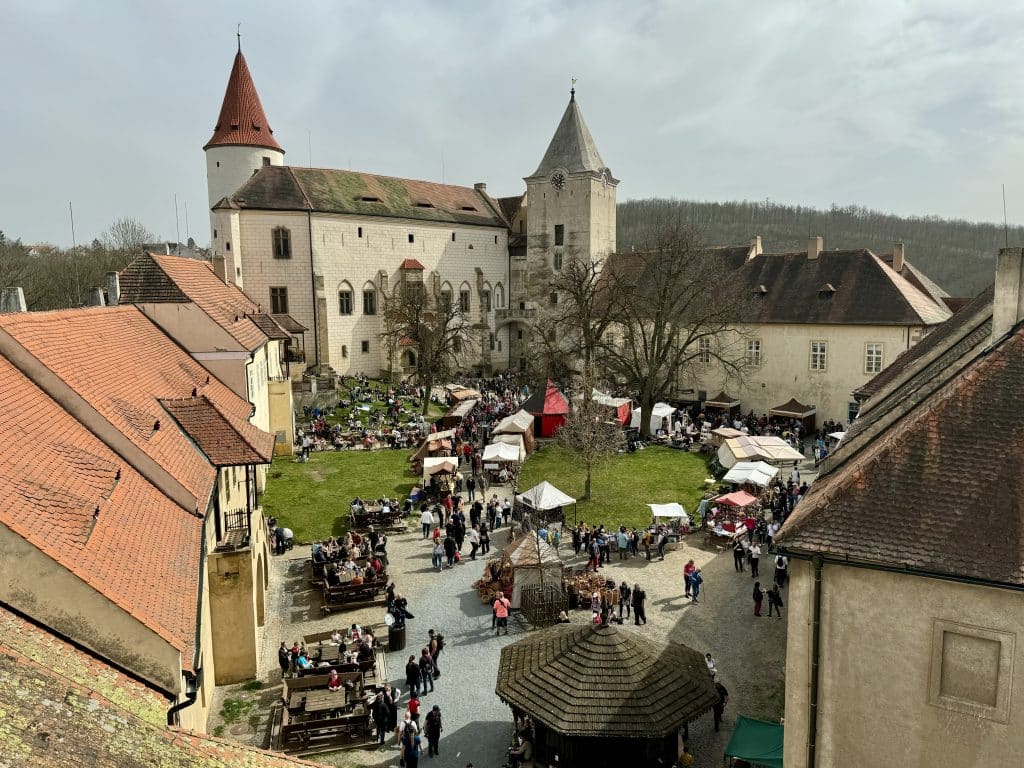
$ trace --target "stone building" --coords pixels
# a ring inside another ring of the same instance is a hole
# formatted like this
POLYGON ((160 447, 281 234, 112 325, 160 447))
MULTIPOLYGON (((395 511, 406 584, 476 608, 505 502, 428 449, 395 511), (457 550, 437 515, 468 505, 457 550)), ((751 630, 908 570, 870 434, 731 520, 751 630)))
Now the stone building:
POLYGON ((1024 619, 1024 577, 1019 532, 1024 524, 1024 414, 1024 253, 1021 249, 1005 249, 999 255, 995 284, 904 354, 859 393, 866 399, 851 429, 774 541, 791 558, 786 673, 785 765, 794 768, 873 765, 957 765, 1012 766, 1024 764, 1024 645, 1017 642, 1024 619))
POLYGON ((381 342, 384 304, 402 281, 422 281, 430 292, 457 300, 470 323, 470 330, 460 342, 462 367, 489 370, 525 365, 530 321, 539 307, 558 300, 544 279, 570 258, 595 258, 615 249, 615 179, 604 164, 582 116, 574 92, 537 171, 526 178, 527 194, 499 200, 491 197, 482 183, 467 187, 348 171, 284 166, 284 151, 270 128, 245 59, 238 50, 214 133, 205 147, 214 259, 218 273, 271 313, 289 314, 313 331, 306 363, 342 374, 413 370, 416 349, 388 350, 381 342))
POLYGON ((0 413, 6 436, 0 455, 0 605, 77 644, 91 656, 138 679, 168 700, 168 722, 204 732, 214 685, 250 679, 257 671, 257 636, 264 619, 268 551, 266 525, 258 502, 258 467, 270 463, 274 437, 249 423, 253 405, 212 375, 133 305, 47 312, 0 314, 0 377, 4 382, 0 413))

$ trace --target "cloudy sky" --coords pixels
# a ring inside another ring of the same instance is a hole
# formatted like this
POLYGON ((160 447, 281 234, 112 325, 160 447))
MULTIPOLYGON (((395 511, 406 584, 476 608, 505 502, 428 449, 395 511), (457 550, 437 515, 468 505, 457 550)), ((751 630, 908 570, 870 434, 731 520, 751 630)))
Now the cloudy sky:
POLYGON ((67 202, 73 201, 78 241, 92 239, 118 216, 136 217, 162 237, 175 238, 174 195, 178 196, 181 239, 188 206, 191 234, 204 244, 209 238, 202 148, 212 131, 234 55, 236 23, 242 22, 242 44, 271 125, 291 164, 353 169, 464 184, 485 180, 492 195, 517 194, 541 158, 567 101, 570 76, 578 77, 578 100, 606 163, 620 179, 619 200, 657 196, 712 200, 765 199, 816 206, 853 203, 896 213, 1000 220, 1002 183, 1006 182, 1011 221, 1024 224, 1024 52, 1013 36, 1024 27, 1024 5, 986 0, 911 2, 897 0, 741 2, 737 0, 657 2, 277 2, 5 0, 0 13, 3 114, 0 130, 6 158, 0 178, 0 229, 25 241, 71 244, 67 202))

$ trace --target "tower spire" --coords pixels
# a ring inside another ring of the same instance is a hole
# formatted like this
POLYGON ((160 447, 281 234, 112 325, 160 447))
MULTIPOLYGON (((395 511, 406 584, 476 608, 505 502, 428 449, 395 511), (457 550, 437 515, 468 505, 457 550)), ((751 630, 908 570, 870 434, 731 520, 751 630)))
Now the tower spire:
POLYGON ((273 135, 262 106, 245 58, 240 49, 240 24, 236 31, 238 47, 218 118, 211 138, 203 148, 221 145, 251 146, 283 151, 273 135))

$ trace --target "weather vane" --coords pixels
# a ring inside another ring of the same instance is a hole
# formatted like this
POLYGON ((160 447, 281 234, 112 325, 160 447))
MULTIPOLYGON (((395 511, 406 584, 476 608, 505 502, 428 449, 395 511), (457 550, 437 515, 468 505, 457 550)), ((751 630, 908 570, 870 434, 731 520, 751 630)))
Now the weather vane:
POLYGON ((238 49, 240 53, 240 21, 237 25, 236 30, 236 35, 238 42, 238 49))
POLYGON ((570 91, 572 99, 574 100, 575 92, 575 85, 577 81, 576 77, 571 76, 571 91, 570 91))

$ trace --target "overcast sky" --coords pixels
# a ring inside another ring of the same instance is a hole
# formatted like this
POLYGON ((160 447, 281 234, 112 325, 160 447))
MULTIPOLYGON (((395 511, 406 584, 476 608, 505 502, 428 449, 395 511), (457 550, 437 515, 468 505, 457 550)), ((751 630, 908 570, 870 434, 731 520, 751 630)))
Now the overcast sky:
POLYGON ((234 55, 236 23, 242 22, 242 46, 271 125, 293 165, 316 165, 441 181, 458 184, 485 181, 494 195, 516 194, 539 162, 567 101, 570 75, 578 77, 578 100, 605 161, 620 180, 619 200, 657 196, 710 200, 765 199, 815 206, 853 203, 896 213, 1001 220, 1001 183, 1007 183, 1010 221, 1024 224, 1024 48, 1016 38, 1024 23, 1023 4, 985 1, 710 2, 278 2, 5 0, 0 11, 0 69, 3 79, 0 137, 6 160, 0 179, 0 229, 27 242, 71 243, 67 201, 73 201, 78 242, 93 238, 118 216, 132 216, 166 239, 175 237, 174 194, 178 197, 181 238, 188 206, 191 234, 204 245, 209 239, 203 147, 212 132, 234 55))

